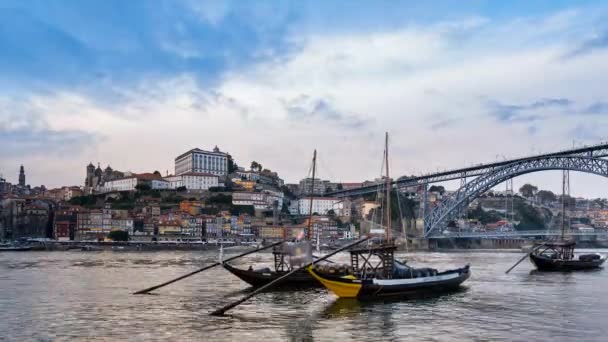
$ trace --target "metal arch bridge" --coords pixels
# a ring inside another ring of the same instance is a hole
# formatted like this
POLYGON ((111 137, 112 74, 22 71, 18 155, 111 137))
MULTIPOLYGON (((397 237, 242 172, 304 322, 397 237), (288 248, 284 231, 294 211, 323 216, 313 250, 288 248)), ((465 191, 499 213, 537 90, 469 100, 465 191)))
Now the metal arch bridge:
MULTIPOLYGON (((423 175, 410 177, 401 177, 397 180, 391 183, 391 187, 405 188, 459 179, 467 180, 465 179, 481 176, 495 171, 509 165, 535 160, 539 158, 562 156, 596 158, 600 158, 608 156, 608 142, 600 144, 571 149, 528 157, 508 160, 494 163, 482 164, 476 166, 451 170, 435 173, 431 173, 423 175)), ((327 193, 327 196, 337 197, 341 198, 355 196, 359 196, 380 191, 384 191, 386 184, 375 184, 358 188, 327 193)))
MULTIPOLYGON (((429 237, 433 239, 442 239, 465 238, 519 238, 543 236, 554 236, 556 237, 561 236, 561 231, 557 230, 528 230, 524 231, 510 231, 502 232, 498 231, 488 232, 447 232, 430 236, 429 237)), ((608 231, 596 231, 592 232, 573 230, 565 230, 565 236, 577 236, 600 237, 608 238, 608 231)))
POLYGON ((518 161, 499 167, 470 181, 462 186, 439 205, 427 214, 424 219, 424 237, 428 238, 434 235, 441 235, 440 230, 447 225, 449 221, 455 219, 459 212, 467 207, 471 200, 495 186, 510 179, 524 174, 549 170, 565 170, 585 172, 602 176, 608 177, 608 160, 597 158, 573 156, 542 156, 518 161))

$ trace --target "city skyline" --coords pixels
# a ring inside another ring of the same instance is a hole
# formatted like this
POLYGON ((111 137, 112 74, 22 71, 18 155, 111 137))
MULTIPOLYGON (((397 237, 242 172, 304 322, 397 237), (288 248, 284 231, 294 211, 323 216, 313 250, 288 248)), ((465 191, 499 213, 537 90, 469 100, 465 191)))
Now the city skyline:
MULTIPOLYGON (((175 156, 196 147, 209 150, 216 145, 232 155, 239 165, 247 168, 253 159, 279 173, 287 182, 295 183, 306 176, 313 150, 319 149, 320 177, 348 183, 376 178, 380 173, 383 134, 387 129, 391 135, 392 176, 416 174, 567 148, 575 145, 600 143, 608 126, 608 103, 605 98, 608 48, 608 5, 594 2, 543 1, 505 8, 500 4, 482 1, 466 4, 427 5, 408 2, 388 2, 373 9, 361 2, 324 4, 320 2, 267 4, 212 2, 202 5, 191 2, 73 4, 68 8, 49 1, 35 5, 9 1, 0 5, 0 18, 6 24, 0 32, 0 48, 7 52, 0 64, 2 73, 0 103, 0 174, 16 185, 19 165, 24 164, 29 185, 83 185, 84 167, 90 162, 132 172, 172 171, 175 156)), ((590 197, 606 197, 608 180, 595 176, 573 174, 572 194, 590 197)), ((557 192, 560 187, 559 174, 549 172, 516 178, 516 189, 526 181, 557 192)))

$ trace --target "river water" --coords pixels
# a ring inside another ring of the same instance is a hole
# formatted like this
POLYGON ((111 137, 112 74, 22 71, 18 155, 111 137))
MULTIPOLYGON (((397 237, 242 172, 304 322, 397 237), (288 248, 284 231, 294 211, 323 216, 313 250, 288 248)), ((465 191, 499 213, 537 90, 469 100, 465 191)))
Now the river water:
MULTIPOLYGON (((440 269, 458 267, 471 263, 472 274, 462 291, 438 297, 404 301, 361 303, 355 300, 338 300, 324 290, 264 293, 236 308, 227 317, 211 317, 209 312, 245 294, 248 286, 223 269, 215 268, 156 291, 156 295, 130 295, 134 291, 151 286, 196 269, 217 259, 216 252, 36 252, 0 253, 0 340, 20 341, 89 340, 258 341, 482 341, 486 340, 523 341, 606 341, 608 337, 608 270, 574 273, 537 273, 527 260, 508 275, 503 274, 522 254, 503 252, 430 253, 403 254, 414 267, 426 265, 440 269)), ((257 254, 234 263, 243 267, 271 262, 271 254, 257 254)), ((342 255, 337 259, 348 260, 348 255, 342 255)))

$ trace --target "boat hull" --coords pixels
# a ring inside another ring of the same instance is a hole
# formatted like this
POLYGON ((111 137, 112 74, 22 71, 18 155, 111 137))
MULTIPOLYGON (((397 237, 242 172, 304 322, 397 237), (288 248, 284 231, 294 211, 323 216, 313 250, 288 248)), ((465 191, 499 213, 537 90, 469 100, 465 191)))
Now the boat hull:
POLYGON ((26 251, 30 251, 33 249, 30 247, 0 247, 0 252, 17 252, 26 251))
POLYGON ((553 259, 533 254, 531 254, 530 257, 531 261, 536 267, 540 271, 557 271, 555 272, 564 271, 564 272, 571 271, 594 269, 601 267, 604 262, 605 262, 606 258, 602 258, 595 260, 586 261, 576 260, 567 260, 553 259))
POLYGON ((448 292, 457 289, 466 280, 470 277, 470 271, 468 266, 456 270, 443 272, 433 276, 405 279, 392 279, 384 280, 380 279, 364 280, 360 280, 353 277, 333 277, 316 273, 312 267, 308 268, 308 272, 332 292, 341 298, 351 298, 366 299, 396 297, 408 297, 423 294, 448 292))
MULTIPOLYGON (((266 272, 262 272, 254 270, 245 270, 234 267, 228 264, 223 264, 224 268, 242 280, 254 287, 261 287, 273 281, 286 274, 288 272, 278 272, 274 271, 266 272)), ((278 288, 317 288, 323 286, 305 270, 296 272, 282 281, 282 282, 277 285, 278 288)))

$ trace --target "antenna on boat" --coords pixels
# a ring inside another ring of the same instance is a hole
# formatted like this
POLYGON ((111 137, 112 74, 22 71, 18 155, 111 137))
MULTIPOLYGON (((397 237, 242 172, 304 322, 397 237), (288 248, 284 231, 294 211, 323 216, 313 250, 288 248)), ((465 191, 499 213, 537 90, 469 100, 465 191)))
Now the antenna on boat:
POLYGON ((386 204, 387 208, 386 213, 387 213, 386 232, 386 237, 387 241, 390 240, 391 220, 390 196, 391 188, 391 184, 389 176, 389 157, 388 144, 389 140, 388 133, 387 131, 385 134, 385 157, 386 179, 386 204))
POLYGON ((307 232, 307 237, 309 241, 311 241, 312 233, 312 229, 311 231, 312 226, 313 208, 314 192, 314 188, 316 172, 316 163, 317 153, 316 149, 314 150, 313 159, 312 176, 310 201, 309 206, 309 216, 307 232))
POLYGON ((566 215, 566 195, 568 195, 568 200, 570 200, 570 193, 569 170, 563 170, 562 179, 562 209, 561 232, 561 239, 563 242, 565 233, 566 215))

